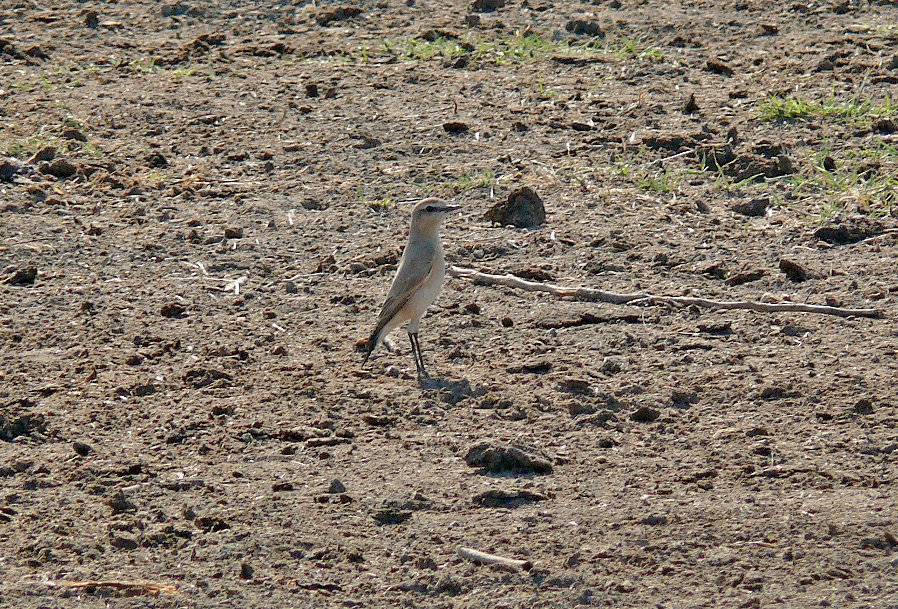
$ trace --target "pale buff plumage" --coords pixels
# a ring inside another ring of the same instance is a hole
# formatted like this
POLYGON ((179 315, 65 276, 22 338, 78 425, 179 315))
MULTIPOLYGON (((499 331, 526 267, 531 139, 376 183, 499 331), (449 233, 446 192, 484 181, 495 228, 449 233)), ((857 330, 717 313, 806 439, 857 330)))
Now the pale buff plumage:
POLYGON ((439 233, 440 225, 449 212, 456 210, 457 206, 435 198, 428 198, 418 203, 413 209, 408 243, 404 251, 389 293, 378 317, 375 328, 365 346, 365 361, 388 334, 403 323, 408 322, 408 331, 418 375, 426 375, 418 337, 419 324, 428 307, 435 301, 440 291, 445 274, 445 263, 439 233))

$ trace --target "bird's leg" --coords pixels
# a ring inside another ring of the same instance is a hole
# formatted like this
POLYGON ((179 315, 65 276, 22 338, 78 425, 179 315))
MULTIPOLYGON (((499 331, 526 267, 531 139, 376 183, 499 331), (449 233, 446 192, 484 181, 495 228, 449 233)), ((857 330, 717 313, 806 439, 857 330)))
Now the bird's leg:
POLYGON ((411 333, 410 331, 409 336, 412 346, 413 358, 414 356, 418 377, 427 377, 429 376, 424 366, 423 358, 418 338, 417 332, 411 333))

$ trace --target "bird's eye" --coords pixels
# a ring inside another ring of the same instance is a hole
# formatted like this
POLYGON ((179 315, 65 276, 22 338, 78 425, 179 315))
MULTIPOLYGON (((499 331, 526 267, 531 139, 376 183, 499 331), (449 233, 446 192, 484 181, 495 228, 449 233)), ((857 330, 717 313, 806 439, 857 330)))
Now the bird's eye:
POLYGON ((435 210, 436 209, 432 206, 427 206, 425 209, 425 211, 430 212, 434 212, 435 210))

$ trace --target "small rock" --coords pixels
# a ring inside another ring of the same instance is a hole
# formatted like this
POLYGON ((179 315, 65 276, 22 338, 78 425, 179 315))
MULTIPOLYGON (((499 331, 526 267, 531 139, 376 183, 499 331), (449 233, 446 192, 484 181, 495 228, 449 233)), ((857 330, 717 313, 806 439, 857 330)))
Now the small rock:
POLYGON ((178 319, 183 318, 187 309, 184 305, 177 303, 169 303, 162 306, 159 313, 164 317, 178 319))
POLYGON ((663 515, 650 515, 642 519, 641 523, 649 526, 653 526, 666 525, 668 522, 668 518, 663 515))
POLYGON ((754 217, 760 217, 765 215, 769 202, 769 198, 757 198, 746 201, 741 201, 734 204, 731 208, 734 212, 745 216, 754 217))
POLYGON ((148 167, 153 168, 164 168, 168 166, 168 162, 162 154, 158 152, 154 152, 149 154, 145 157, 145 161, 148 167))
POLYGON ((372 514, 375 521, 382 525, 395 524, 401 524, 408 520, 412 515, 412 510, 406 508, 400 504, 387 501, 372 514))
POLYGON ((320 14, 315 18, 319 26, 327 26, 334 22, 349 19, 357 16, 362 13, 362 9, 355 6, 345 6, 341 7, 337 7, 334 9, 320 14))
POLYGON ((51 161, 55 158, 57 149, 53 146, 44 146, 28 159, 27 164, 31 165, 35 165, 41 162, 47 161, 51 161))
POLYGON ((89 10, 84 13, 84 24, 86 28, 92 29, 96 29, 99 24, 99 16, 97 11, 89 10))
POLYGON ((538 501, 543 501, 549 498, 548 496, 543 494, 521 489, 510 490, 496 489, 492 489, 476 494, 473 498, 474 504, 484 507, 493 507, 516 508, 526 503, 538 501))
POLYGON ((280 482, 272 484, 272 492, 279 492, 294 491, 294 485, 290 482, 280 482))
POLYGON ((317 98, 319 95, 319 89, 317 83, 307 83, 304 88, 305 88, 305 92, 307 97, 313 98, 317 98))
POLYGON ((61 179, 65 179, 71 177, 77 172, 77 168, 72 163, 66 159, 57 159, 45 166, 42 163, 41 172, 61 179))
POLYGON ((734 75, 734 70, 730 67, 722 62, 715 60, 708 60, 706 65, 707 69, 713 73, 725 76, 730 77, 734 75))
POLYGON ((637 422, 650 423, 656 420, 660 417, 660 413, 658 410, 644 406, 642 406, 630 415, 630 419, 637 422))
POLYGON ((492 12, 505 6, 506 2, 505 0, 475 0, 470 7, 473 12, 492 12))
POLYGON ((136 550, 139 546, 138 542, 130 536, 120 535, 116 535, 110 541, 110 546, 117 549, 128 550, 136 550))
POLYGON ((17 173, 22 170, 22 164, 17 159, 9 157, 11 158, 6 158, 0 159, 0 181, 11 182, 16 174, 17 173))
POLYGON ((545 208, 541 199, 535 191, 529 187, 523 187, 512 192, 506 201, 498 203, 485 214, 484 219, 503 226, 510 225, 520 228, 536 228, 545 222, 546 216, 545 208))
POLYGON ((254 572, 254 568, 248 563, 242 563, 240 569, 240 578, 242 579, 249 580, 253 578, 254 572))
POLYGON ((237 227, 226 227, 224 230, 224 235, 226 239, 239 239, 243 238, 243 228, 237 227))
POLYGON ((684 106, 683 111, 686 114, 693 114, 699 111, 699 107, 695 99, 695 94, 691 93, 689 98, 687 102, 684 106))
POLYGON ((779 265, 780 270, 785 273, 788 279, 794 282, 802 282, 810 278, 812 276, 805 267, 796 262, 785 259, 781 259, 779 265))
POLYGON ((340 480, 335 478, 331 482, 327 491, 327 493, 332 494, 338 494, 346 492, 346 488, 344 484, 340 480))
POLYGON ((600 26, 596 21, 580 19, 571 19, 565 26, 565 30, 575 35, 583 35, 593 37, 604 37, 604 32, 600 26))
POLYGON ((62 138, 82 142, 87 142, 87 138, 85 134, 77 129, 72 128, 68 128, 62 132, 61 136, 62 138))
POLYGON ((620 359, 613 357, 606 357, 602 364, 600 370, 605 374, 611 375, 619 373, 622 369, 622 365, 620 359))
POLYGON ((874 413, 874 408, 871 399, 863 398, 858 401, 853 408, 853 412, 857 414, 864 415, 868 415, 874 413))
POLYGON ((15 269, 4 279, 4 283, 10 285, 30 285, 34 284, 37 274, 37 268, 32 266, 20 269, 15 269))
POLYGON ((882 233, 884 229, 880 223, 859 218, 854 220, 849 220, 844 223, 833 226, 825 226, 817 229, 814 233, 814 237, 831 244, 836 245, 852 244, 882 233))
POLYGON ((84 457, 88 455, 93 450, 91 446, 83 442, 75 441, 73 444, 73 448, 76 453, 80 456, 84 457))
POLYGON ((130 511, 134 511, 138 508, 134 503, 130 501, 122 491, 118 491, 107 503, 113 510, 113 514, 117 514, 130 511))
POLYGON ((469 129, 469 125, 466 123, 458 121, 451 121, 445 122, 442 126, 445 132, 455 134, 466 133, 469 129))
POLYGON ((533 447, 517 443, 498 445, 488 442, 482 442, 470 448, 465 457, 465 461, 469 466, 482 468, 484 472, 497 473, 508 472, 545 474, 554 471, 550 458, 537 449, 533 447))
POLYGON ((894 119, 888 118, 882 118, 875 121, 872 125, 872 131, 884 134, 892 134, 898 132, 898 123, 896 123, 894 119))
POLYGON ((464 17, 464 24, 468 27, 474 27, 479 26, 481 22, 481 18, 477 15, 473 14, 469 14, 464 17))
POLYGON ((503 317, 501 321, 501 325, 506 328, 509 328, 514 326, 514 322, 512 318, 505 316, 507 317, 503 317))
POLYGON ((509 373, 545 374, 548 373, 552 368, 552 363, 549 361, 540 359, 525 363, 521 365, 510 366, 506 368, 509 373))

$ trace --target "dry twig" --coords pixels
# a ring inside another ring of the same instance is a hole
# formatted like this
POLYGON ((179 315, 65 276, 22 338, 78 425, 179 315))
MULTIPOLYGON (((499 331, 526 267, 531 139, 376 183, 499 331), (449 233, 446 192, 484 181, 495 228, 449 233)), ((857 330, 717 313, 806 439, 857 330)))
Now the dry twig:
POLYGON ((464 558, 480 564, 497 564, 517 570, 517 569, 530 570, 533 566, 532 562, 525 560, 513 559, 487 553, 473 549, 464 547, 458 548, 458 554, 464 558))
POLYGON ((882 318, 884 313, 877 309, 857 309, 799 303, 764 303, 752 301, 717 301, 703 298, 687 297, 658 296, 644 293, 614 293, 592 288, 559 286, 547 283, 528 281, 514 275, 493 275, 462 267, 452 266, 446 271, 452 277, 468 279, 484 285, 498 285, 530 291, 546 292, 558 296, 575 298, 579 300, 604 302, 614 304, 649 305, 664 304, 677 307, 694 306, 715 309, 741 309, 762 312, 801 312, 848 317, 852 316, 859 317, 882 318))
POLYGON ((50 586, 74 589, 97 588, 112 588, 119 589, 134 590, 156 596, 162 593, 173 595, 177 593, 177 586, 169 584, 165 584, 143 581, 98 580, 75 581, 62 580, 45 582, 50 586))

